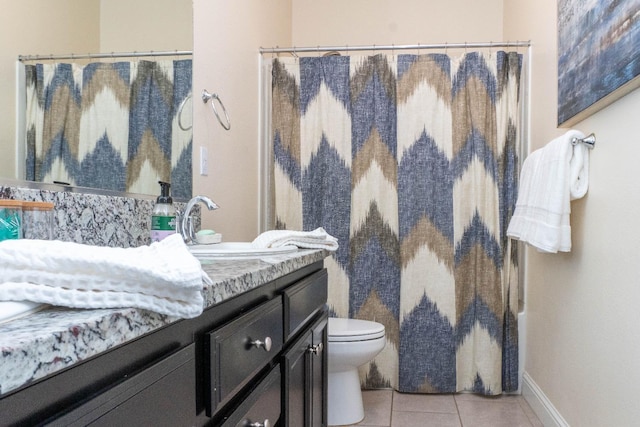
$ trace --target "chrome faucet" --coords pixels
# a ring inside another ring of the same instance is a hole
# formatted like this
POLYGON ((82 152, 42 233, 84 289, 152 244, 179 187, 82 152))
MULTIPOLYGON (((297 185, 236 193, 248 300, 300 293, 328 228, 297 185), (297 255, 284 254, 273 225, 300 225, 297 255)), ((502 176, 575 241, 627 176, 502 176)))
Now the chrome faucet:
POLYGON ((186 244, 196 242, 195 232, 191 215, 191 211, 196 204, 202 202, 210 210, 215 210, 219 208, 217 204, 207 197, 198 195, 192 198, 186 205, 180 221, 180 232, 186 244))

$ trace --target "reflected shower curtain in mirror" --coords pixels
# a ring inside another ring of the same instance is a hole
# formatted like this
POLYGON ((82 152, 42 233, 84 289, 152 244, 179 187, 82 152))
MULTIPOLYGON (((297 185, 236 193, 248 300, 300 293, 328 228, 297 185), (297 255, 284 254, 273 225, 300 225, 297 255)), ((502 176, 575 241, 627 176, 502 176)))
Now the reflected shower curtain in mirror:
POLYGON ((26 122, 27 126, 27 179, 44 182, 62 181, 79 186, 157 195, 159 180, 175 183, 172 187, 172 194, 177 197, 191 198, 192 178, 192 132, 190 128, 185 131, 179 125, 179 108, 191 90, 192 65, 190 60, 181 60, 90 63, 86 65, 60 63, 25 65, 27 106, 26 122))
POLYGON ((516 246, 510 246, 505 230, 515 205, 518 174, 518 150, 519 84, 522 56, 515 52, 468 52, 458 57, 444 54, 304 57, 272 60, 272 133, 275 228, 311 230, 320 226, 339 239, 340 249, 324 261, 329 271, 329 303, 332 315, 378 321, 386 327, 387 347, 360 371, 363 388, 393 387, 399 391, 433 393, 468 391, 491 395, 518 389, 517 304, 518 299, 516 246))

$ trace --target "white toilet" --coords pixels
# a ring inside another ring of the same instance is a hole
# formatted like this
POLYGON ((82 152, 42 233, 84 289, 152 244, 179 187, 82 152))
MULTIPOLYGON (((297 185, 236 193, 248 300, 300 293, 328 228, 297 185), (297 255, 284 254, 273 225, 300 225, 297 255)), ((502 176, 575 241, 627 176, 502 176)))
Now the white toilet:
POLYGON ((372 360, 385 346, 386 342, 384 325, 376 322, 356 319, 328 318, 328 425, 347 425, 359 422, 364 418, 364 414, 358 367, 372 360))

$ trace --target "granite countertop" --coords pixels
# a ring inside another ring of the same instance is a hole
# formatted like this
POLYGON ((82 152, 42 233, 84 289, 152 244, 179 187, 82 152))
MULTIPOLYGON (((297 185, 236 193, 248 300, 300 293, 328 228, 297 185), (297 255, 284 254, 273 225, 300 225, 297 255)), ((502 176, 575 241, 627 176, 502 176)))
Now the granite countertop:
MULTIPOLYGON (((178 318, 140 309, 131 308, 82 310, 60 307, 49 307, 41 311, 0 325, 0 396, 53 373, 176 321, 178 318)), ((202 262, 203 268, 214 282, 204 289, 205 309, 236 295, 267 283, 305 266, 324 259, 328 253, 321 250, 299 250, 293 253, 254 259, 222 259, 202 262)))

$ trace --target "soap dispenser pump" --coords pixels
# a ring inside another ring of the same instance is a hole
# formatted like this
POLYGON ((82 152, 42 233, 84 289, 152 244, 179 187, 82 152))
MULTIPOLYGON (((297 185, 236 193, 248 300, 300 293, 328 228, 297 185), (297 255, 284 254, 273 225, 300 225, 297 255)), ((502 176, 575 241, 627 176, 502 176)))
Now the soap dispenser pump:
POLYGON ((170 195, 170 183, 159 181, 161 188, 161 193, 158 197, 152 213, 151 222, 151 238, 152 242, 158 242, 170 235, 176 233, 176 211, 172 203, 172 198, 170 195))

